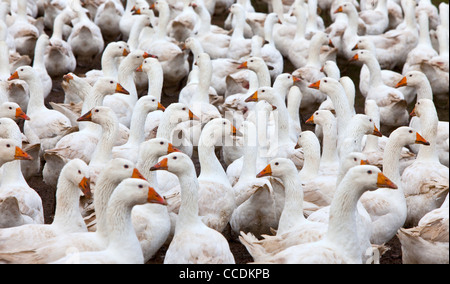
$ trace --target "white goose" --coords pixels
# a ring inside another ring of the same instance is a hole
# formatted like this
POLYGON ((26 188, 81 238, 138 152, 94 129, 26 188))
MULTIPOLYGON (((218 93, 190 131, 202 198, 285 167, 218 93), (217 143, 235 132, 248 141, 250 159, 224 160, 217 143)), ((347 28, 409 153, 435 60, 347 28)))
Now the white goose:
POLYGON ((50 43, 48 35, 42 33, 37 40, 34 55, 33 62, 33 66, 32 64, 33 69, 37 71, 37 72, 40 77, 44 90, 44 99, 48 96, 52 89, 53 82, 47 71, 45 64, 45 51, 50 43))
POLYGON ((4 196, 8 202, 4 203, 9 205, 4 207, 2 213, 2 221, 9 224, 8 226, 16 226, 31 223, 36 223, 40 224, 44 223, 44 216, 42 200, 40 196, 36 191, 28 185, 26 178, 28 178, 30 172, 33 173, 39 172, 40 168, 39 149, 39 141, 34 142, 30 141, 29 146, 22 142, 23 136, 16 122, 7 117, 0 118, 1 138, 14 139, 15 144, 25 149, 32 156, 26 161, 13 161, 3 166, 3 170, 2 179, 0 184, 1 200, 4 196))
POLYGON ((108 0, 101 4, 98 8, 94 18, 94 22, 100 29, 103 37, 105 41, 113 42, 115 40, 120 36, 120 20, 124 12, 124 7, 121 1, 113 0, 108 0))
POLYGON ((402 172, 402 187, 404 191, 407 203, 408 213, 405 226, 416 226, 421 218, 428 212, 441 206, 449 189, 449 175, 448 168, 440 163, 436 149, 436 139, 438 124, 438 119, 435 107, 433 101, 429 99, 421 99, 416 102, 415 108, 412 114, 419 116, 422 136, 431 144, 429 146, 421 145, 415 161, 402 172))
MULTIPOLYGON (((208 226, 220 232, 224 230, 230 219, 232 213, 236 207, 235 200, 235 195, 225 171, 220 162, 215 155, 215 145, 219 145, 223 143, 227 143, 232 135, 235 135, 237 129, 226 119, 220 118, 216 118, 207 123, 203 129, 199 141, 198 151, 200 166, 200 175, 198 176, 199 190, 199 214, 203 222, 208 226)), ((170 211, 177 212, 181 211, 179 195, 176 195, 168 200, 170 211)), ((178 187, 171 190, 174 193, 180 192, 180 188, 178 187)), ((180 181, 181 190, 183 185, 180 181)))
MULTIPOLYGON (((432 88, 426 75, 419 71, 410 71, 397 83, 396 87, 400 87, 404 86, 411 87, 417 94, 417 100, 424 99, 428 99, 433 100, 434 94, 432 88)), ((436 145, 439 157, 440 162, 444 165, 448 167, 449 163, 448 146, 446 146, 446 140, 449 136, 449 125, 448 121, 438 121, 438 130, 436 140, 436 145)), ((411 118, 409 126, 420 132, 420 118, 416 116, 411 118)), ((416 145, 411 145, 410 148, 414 153, 418 153, 420 147, 416 145)))
POLYGON ((15 141, 12 139, 2 139, 4 138, 0 139, 0 147, 1 151, 0 156, 0 167, 4 165, 6 163, 16 160, 25 160, 30 158, 31 157, 18 146, 15 146, 15 141))
POLYGON ((273 255, 269 255, 257 262, 260 263, 330 263, 362 263, 362 253, 358 241, 357 235, 355 231, 356 226, 355 213, 357 202, 363 193, 369 190, 374 190, 378 187, 387 187, 395 189, 396 185, 383 175, 379 169, 373 166, 366 165, 353 167, 349 170, 339 186, 336 197, 333 201, 330 211, 330 220, 327 232, 321 240, 310 243, 295 245, 273 255))
POLYGON ((27 113, 31 120, 25 122, 24 131, 24 135, 29 136, 28 132, 32 132, 39 137, 41 144, 41 153, 48 149, 52 149, 61 138, 72 130, 72 126, 70 120, 65 116, 59 112, 48 108, 44 105, 44 97, 42 84, 35 70, 29 66, 19 67, 8 80, 17 79, 22 79, 28 83, 30 90, 30 98, 27 109, 27 113))
POLYGON ((164 204, 165 202, 153 188, 146 181, 141 179, 129 178, 121 182, 113 192, 108 203, 107 215, 108 223, 110 227, 108 238, 109 239, 108 246, 103 250, 78 253, 78 251, 52 263, 57 264, 72 264, 76 263, 83 264, 144 264, 144 258, 141 246, 137 237, 131 220, 132 210, 135 205, 140 205, 148 203, 153 203, 164 204))
POLYGON ((230 8, 230 12, 234 15, 232 17, 236 19, 236 23, 232 33, 227 53, 227 57, 235 60, 239 60, 241 58, 250 54, 251 50, 251 39, 245 39, 244 36, 245 12, 244 8, 240 4, 234 3, 230 8))
POLYGON ((63 37, 63 29, 64 25, 70 21, 74 16, 74 12, 69 8, 64 8, 56 17, 54 21, 52 37, 51 35, 50 40, 50 45, 47 49, 45 53, 45 65, 49 75, 52 77, 57 77, 74 71, 76 67, 76 59, 73 53, 72 48, 63 37))
POLYGON ((421 135, 409 127, 404 126, 398 128, 391 133, 388 141, 385 147, 383 157, 383 174, 389 177, 399 187, 397 191, 393 192, 382 189, 377 191, 365 193, 360 200, 370 215, 372 220, 372 235, 370 240, 372 244, 382 245, 392 239, 400 228, 404 225, 407 213, 407 204, 402 186, 399 166, 400 162, 402 148, 410 144, 417 143, 428 145, 428 143, 421 135))
POLYGON ((90 198, 89 183, 89 170, 87 164, 80 160, 73 160, 65 166, 59 180, 56 199, 57 200, 54 221, 50 224, 27 224, 16 227, 1 229, 0 234, 1 244, 0 251, 10 251, 33 247, 37 243, 50 239, 59 235, 73 232, 88 231, 80 213, 78 205, 81 193, 80 188, 86 197, 90 198))
POLYGON ((178 218, 175 229, 175 233, 164 258, 164 263, 171 264, 169 263, 177 264, 198 263, 235 264, 234 257, 230 250, 228 243, 222 234, 204 224, 199 216, 199 206, 198 202, 199 196, 199 182, 197 178, 194 166, 191 159, 183 153, 173 153, 166 156, 157 164, 152 167, 152 170, 167 170, 177 175, 180 181, 181 189, 181 204, 179 209, 178 218))

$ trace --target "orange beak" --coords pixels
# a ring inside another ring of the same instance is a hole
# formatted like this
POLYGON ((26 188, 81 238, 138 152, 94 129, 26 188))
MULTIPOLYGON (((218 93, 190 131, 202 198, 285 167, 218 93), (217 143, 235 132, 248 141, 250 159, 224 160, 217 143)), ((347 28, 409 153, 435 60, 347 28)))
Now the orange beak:
POLYGON ((63 76, 63 80, 65 80, 68 84, 69 82, 69 81, 74 79, 72 75, 71 74, 67 74, 63 76))
POLYGON ((138 72, 143 72, 142 64, 138 67, 137 67, 135 71, 138 72))
POLYGON ((324 70, 324 66, 322 66, 320 70, 320 72, 322 72, 323 74, 324 70))
POLYGON ((133 15, 140 15, 141 13, 140 9, 135 9, 132 14, 133 15))
POLYGON ((165 107, 160 103, 158 101, 158 105, 157 110, 165 111, 165 107))
POLYGON ((244 101, 246 102, 257 102, 258 100, 258 93, 257 91, 255 92, 249 97, 244 101))
POLYGON ((189 112, 189 119, 192 120, 200 120, 197 116, 192 113, 190 109, 189 112))
POLYGON ((256 177, 258 177, 271 176, 272 174, 271 168, 270 164, 266 166, 262 171, 258 173, 256 177))
POLYGON ((150 7, 150 9, 154 9, 155 7, 155 3, 153 3, 150 7))
POLYGON ((83 193, 86 198, 90 198, 92 197, 92 193, 90 187, 90 178, 83 177, 83 178, 79 184, 79 187, 83 193))
POLYGON ((15 151, 14 159, 17 160, 32 160, 33 158, 27 153, 20 148, 16 146, 15 151))
POLYGON ((231 131, 233 136, 236 136, 236 131, 237 133, 236 127, 233 125, 231 125, 231 131))
POLYGON ((130 11, 133 12, 137 11, 136 10, 136 7, 134 5, 130 11))
POLYGON ((368 160, 361 160, 360 163, 360 165, 369 165, 369 164, 368 160))
POLYGON ((380 188, 386 188, 397 189, 398 187, 382 173, 378 173, 377 182, 377 186, 380 188))
POLYGON ((415 106, 414 108, 410 114, 410 116, 416 116, 415 110, 415 106))
POLYGON ((376 125, 374 125, 374 129, 372 135, 379 136, 377 137, 382 137, 382 133, 377 129, 376 125))
POLYGON ((416 131, 416 139, 415 144, 431 145, 430 144, 427 140, 426 140, 418 133, 416 131))
POLYGON ((352 49, 352 51, 359 49, 358 44, 356 44, 352 49))
POLYGON ((157 193, 154 188, 150 187, 149 187, 148 191, 148 195, 147 200, 149 203, 154 203, 162 205, 167 205, 167 204, 166 200, 157 193))
POLYGON ((167 153, 169 154, 175 152, 181 152, 181 151, 173 146, 173 144, 169 143, 167 153))
POLYGON ((90 111, 88 112, 82 116, 77 119, 77 121, 92 121, 92 112, 90 111))
POLYGON ((238 66, 238 69, 244 69, 248 68, 247 63, 247 61, 244 62, 238 66))
POLYGON ((8 81, 16 79, 19 79, 19 76, 17 71, 13 73, 8 79, 8 81))
POLYGON ((126 56, 130 53, 125 47, 124 49, 122 55, 122 56, 126 56))
POLYGON ((294 84, 299 81, 301 81, 301 79, 295 76, 293 76, 293 82, 294 84))
POLYGON ((398 88, 403 86, 407 86, 407 79, 408 78, 404 77, 396 84, 395 88, 398 88))
POLYGON ((320 88, 320 80, 316 82, 312 84, 311 84, 308 86, 309 88, 318 89, 320 88))
POLYGON ((129 92, 118 83, 117 83, 115 91, 116 93, 120 93, 124 94, 129 95, 129 92))
POLYGON ((349 60, 350 62, 354 61, 358 61, 359 59, 359 58, 358 54, 356 54, 349 60))
POLYGON ((20 118, 26 120, 30 120, 30 119, 23 111, 19 106, 17 109, 16 107, 16 112, 15 116, 17 120, 18 119, 20 118))
POLYGON ((313 115, 304 123, 309 124, 314 124, 314 115, 313 115))
POLYGON ((335 47, 330 38, 329 40, 329 46, 333 48, 335 47))
POLYGON ((150 58, 148 57, 155 58, 157 59, 158 57, 155 55, 150 54, 146 52, 144 52, 143 57, 146 58, 150 58))
POLYGON ((168 158, 165 158, 163 159, 159 162, 150 168, 150 171, 161 170, 168 170, 168 158))
POLYGON ((334 12, 334 14, 341 12, 343 12, 342 6, 338 7, 334 12))
POLYGON ((141 174, 137 168, 134 168, 132 174, 131 178, 135 178, 145 180, 147 179, 141 174))

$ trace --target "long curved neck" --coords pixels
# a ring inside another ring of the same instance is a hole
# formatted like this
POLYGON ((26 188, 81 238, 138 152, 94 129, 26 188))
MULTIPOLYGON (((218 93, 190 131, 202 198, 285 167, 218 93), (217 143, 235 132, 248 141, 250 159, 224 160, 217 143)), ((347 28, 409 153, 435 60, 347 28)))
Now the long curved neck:
POLYGON ((338 145, 340 144, 344 137, 347 126, 351 119, 351 114, 352 112, 349 106, 346 94, 342 86, 338 86, 334 92, 327 95, 331 97, 331 99, 336 112, 337 123, 338 135, 338 145))
POLYGON ((276 106, 277 108, 276 110, 272 112, 274 115, 274 117, 277 121, 278 141, 278 145, 281 145, 290 143, 289 132, 289 116, 285 102, 278 96, 274 94, 273 101, 270 102, 271 104, 276 106))
POLYGON ((60 226, 68 230, 75 227, 85 227, 85 223, 79 209, 80 191, 78 186, 68 181, 64 176, 62 171, 61 176, 58 180, 56 195, 56 205, 54 219, 52 224, 60 226))
POLYGON ((420 116, 421 133, 424 138, 431 144, 429 145, 420 145, 419 151, 417 155, 417 160, 439 162, 439 158, 436 149, 436 140, 438 125, 438 119, 437 114, 435 109, 426 112, 420 116))
POLYGON ((170 12, 169 7, 164 5, 160 11, 159 9, 159 18, 157 30, 157 35, 159 39, 162 39, 166 37, 167 35, 167 28, 170 18, 170 12))
POLYGON ((199 68, 199 81, 197 89, 197 92, 194 93, 191 100, 191 103, 195 103, 200 102, 209 104, 209 89, 211 84, 212 72, 212 65, 210 61, 207 61, 209 62, 202 64, 204 65, 199 68))
MULTIPOLYGON (((139 158, 136 165, 137 168, 147 180, 150 184, 152 187, 157 188, 158 186, 157 177, 157 173, 154 171, 150 171, 150 168, 155 165, 158 161, 159 155, 158 155, 154 152, 150 150, 142 151, 141 149, 139 152, 139 158)), ((143 143, 141 147, 145 146, 144 145, 143 143)))
POLYGON ((33 62, 33 68, 40 68, 45 70, 45 59, 44 61, 46 46, 42 39, 37 41, 35 51, 33 62))
POLYGON ((140 143, 144 142, 145 138, 145 124, 148 112, 144 108, 143 104, 139 104, 139 100, 138 102, 133 109, 133 112, 130 125, 130 132, 127 144, 138 146, 140 143))
POLYGON ((90 163, 90 165, 94 165, 98 163, 105 163, 112 159, 112 149, 116 140, 119 124, 117 118, 115 117, 112 122, 108 121, 107 123, 102 123, 102 134, 99 142, 93 153, 90 163))
POLYGON ((408 1, 407 0, 406 7, 404 7, 404 21, 406 25, 406 27, 410 29, 417 30, 417 24, 415 14, 415 3, 408 1))
POLYGON ((187 227, 188 228, 193 224, 201 222, 201 221, 198 215, 199 210, 198 203, 198 197, 199 183, 194 168, 190 168, 192 169, 187 169, 187 172, 183 174, 178 176, 180 182, 181 190, 181 202, 178 215, 178 218, 175 230, 175 235, 177 231, 187 227))
POLYGON ((200 180, 210 181, 227 185, 231 186, 223 167, 218 159, 215 153, 215 148, 216 140, 223 137, 214 137, 214 129, 204 127, 199 140, 198 153, 200 165, 200 174, 198 178, 200 180))
POLYGON ((291 169, 291 170, 285 173, 281 178, 283 182, 285 190, 285 202, 284 207, 282 213, 280 217, 279 224, 277 231, 277 235, 282 234, 292 228, 300 222, 304 220, 305 218, 303 214, 303 190, 301 185, 301 181, 295 169, 291 169))
POLYGON ((126 57, 119 66, 119 70, 118 79, 119 83, 129 92, 129 95, 125 96, 124 97, 134 105, 136 102, 138 98, 136 86, 134 82, 134 72, 137 67, 134 67, 131 63, 130 65, 126 57))
POLYGON ((382 84, 383 84, 381 73, 381 68, 377 59, 372 55, 364 62, 367 66, 369 70, 370 74, 370 85, 373 86, 378 86, 382 84))
POLYGON ((295 86, 294 86, 289 90, 287 102, 288 101, 287 109, 291 120, 297 125, 295 126, 301 127, 300 114, 299 110, 301 103, 302 95, 299 88, 295 86))
POLYGON ((269 88, 271 85, 271 80, 270 73, 267 67, 263 67, 258 70, 255 70, 256 73, 258 78, 259 86, 260 87, 268 86, 269 88))
MULTIPOLYGON (((136 22, 132 25, 127 42, 127 43, 130 47, 131 50, 135 50, 138 49, 139 43, 139 39, 141 32, 145 26, 145 16, 138 16, 138 18, 136 22)), ((102 65, 103 63, 103 56, 102 58, 102 65)))
POLYGON ((211 22, 211 16, 204 6, 202 7, 200 7, 199 16, 201 23, 199 30, 198 29, 199 34, 205 33, 209 33, 210 32, 211 22))
POLYGON ((309 141, 302 146, 304 151, 304 163, 302 168, 299 174, 302 181, 311 180, 318 176, 319 169, 320 165, 320 145, 318 141, 309 141))
POLYGON ((117 187, 118 183, 113 181, 111 177, 108 177, 107 173, 103 172, 98 178, 96 184, 94 203, 94 206, 96 214, 96 232, 101 238, 107 239, 108 237, 109 229, 107 217, 107 213, 108 202, 115 188, 117 187))
POLYGON ((308 0, 308 12, 307 25, 307 29, 314 30, 318 29, 317 28, 317 0, 308 0))
POLYGON ((419 44, 422 44, 427 45, 431 47, 431 41, 429 31, 429 23, 428 16, 425 12, 421 12, 419 15, 419 44))
POLYGON ((164 112, 160 121, 160 123, 158 127, 156 137, 159 138, 164 138, 170 141, 172 141, 172 133, 175 127, 178 125, 179 121, 176 120, 171 118, 171 113, 170 108, 169 108, 164 111, 164 112))
POLYGON ((427 78, 425 76, 421 81, 420 83, 415 86, 417 94, 417 100, 424 99, 428 99, 432 100, 433 98, 433 94, 431 86, 427 78))
POLYGON ((322 164, 333 163, 338 161, 337 142, 337 130, 336 121, 333 116, 332 120, 326 123, 322 124, 323 138, 323 147, 322 154, 320 162, 322 164))
POLYGON ((231 38, 231 40, 240 40, 244 39, 244 33, 245 19, 245 15, 242 13, 244 12, 239 11, 238 13, 234 15, 235 21, 236 21, 235 24, 231 38))
POLYGON ((358 21, 359 17, 357 12, 355 8, 353 8, 347 13, 348 24, 346 29, 344 33, 344 37, 347 37, 352 38, 356 36, 358 36, 358 21))
POLYGON ((311 41, 308 53, 307 65, 309 65, 317 67, 319 69, 321 68, 320 55, 320 51, 322 43, 321 44, 321 39, 318 38, 320 37, 314 37, 311 41))
POLYGON ((306 24, 306 18, 304 10, 303 11, 302 7, 296 6, 299 8, 296 8, 296 17, 297 21, 296 26, 296 32, 294 38, 294 40, 300 39, 304 39, 305 38, 306 24))
POLYGON ((249 179, 254 179, 257 171, 256 167, 256 163, 258 155, 258 150, 257 131, 256 127, 253 126, 246 129, 247 130, 244 134, 245 144, 245 150, 243 158, 243 165, 240 176, 239 181, 249 179))
POLYGON ((115 58, 107 51, 109 50, 105 51, 101 59, 101 66, 103 74, 106 77, 111 77, 117 79, 118 77, 118 69, 115 58))
POLYGON ((384 150, 383 159, 383 173, 392 181, 397 185, 401 184, 400 165, 399 167, 401 155, 403 145, 400 143, 399 138, 394 134, 393 136, 392 133, 387 142, 384 150))
POLYGON ((158 64, 156 67, 156 65, 151 67, 150 71, 148 74, 148 95, 155 97, 158 101, 161 101, 161 97, 163 85, 163 71, 161 65, 158 64))
POLYGON ((126 202, 121 198, 115 198, 112 196, 107 208, 108 220, 108 226, 110 227, 109 236, 109 242, 108 249, 119 251, 124 258, 131 255, 133 256, 139 256, 142 258, 141 263, 145 262, 142 255, 142 249, 136 234, 132 221, 132 211, 133 205, 126 202), (140 253, 136 254, 134 253, 138 250, 140 253))
POLYGON ((44 96, 42 84, 40 80, 35 76, 32 76, 34 77, 26 81, 28 83, 30 92, 30 96, 27 109, 27 113, 30 115, 34 112, 39 110, 42 109, 46 108, 44 102, 44 96))
POLYGON ((273 37, 273 33, 274 25, 275 24, 274 20, 269 18, 270 19, 265 21, 264 30, 264 39, 270 43, 268 44, 274 45, 273 37))
POLYGON ((325 239, 339 246, 353 259, 357 260, 361 258, 361 254, 359 250, 360 245, 357 236, 356 227, 357 229, 356 216, 357 203, 363 192, 361 189, 355 187, 354 182, 345 176, 336 190, 335 195, 331 203, 330 208, 328 230, 325 239))

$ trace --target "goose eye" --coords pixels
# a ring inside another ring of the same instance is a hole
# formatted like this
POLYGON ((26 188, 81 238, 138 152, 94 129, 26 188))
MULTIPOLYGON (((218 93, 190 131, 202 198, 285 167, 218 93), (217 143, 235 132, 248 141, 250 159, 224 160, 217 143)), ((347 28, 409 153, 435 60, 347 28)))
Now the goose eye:
POLYGON ((412 74, 410 74, 409 77, 412 77, 412 74))
POLYGON ((327 80, 324 80, 325 83, 327 83, 327 80))
POLYGON ((152 99, 152 102, 155 102, 155 99, 152 99))
POLYGON ((275 165, 278 166, 279 164, 279 162, 276 162, 275 165))
POLYGON ((226 122, 223 122, 224 125, 226 125, 226 122))
POLYGON ((262 92, 265 92, 265 90, 262 90, 262 92))
POLYGON ((184 106, 182 109, 183 111, 187 109, 185 108, 184 106))
POLYGON ((24 69, 20 69, 20 71, 24 71, 24 69))
POLYGON ((143 185, 141 184, 137 186, 140 188, 143 188, 143 185))
POLYGON ((122 49, 121 45, 120 47, 119 45, 119 49, 122 49))
POLYGON ((128 165, 124 165, 124 168, 127 169, 130 167, 128 165))
POLYGON ((176 160, 177 158, 177 156, 174 156, 173 159, 176 160))
POLYGON ((10 110, 12 110, 12 107, 9 107, 10 110))
POLYGON ((113 81, 110 81, 111 84, 113 84, 113 81))
POLYGON ((161 145, 163 145, 165 143, 161 141, 160 144, 161 145))
POLYGON ((95 112, 99 112, 98 108, 97 110, 96 108, 95 112))
POLYGON ((7 144, 6 147, 10 148, 10 144, 7 144))
POLYGON ((82 171, 78 170, 78 174, 81 174, 81 172, 82 171))
POLYGON ((135 58, 140 58, 140 56, 138 56, 135 58))
POLYGON ((411 130, 409 130, 409 133, 413 133, 413 131, 411 130))
POLYGON ((357 160, 357 158, 354 158, 355 163, 357 160))
POLYGON ((372 170, 368 170, 367 172, 368 174, 372 174, 372 170))
POLYGON ((372 119, 369 119, 370 122, 372 122, 372 119))

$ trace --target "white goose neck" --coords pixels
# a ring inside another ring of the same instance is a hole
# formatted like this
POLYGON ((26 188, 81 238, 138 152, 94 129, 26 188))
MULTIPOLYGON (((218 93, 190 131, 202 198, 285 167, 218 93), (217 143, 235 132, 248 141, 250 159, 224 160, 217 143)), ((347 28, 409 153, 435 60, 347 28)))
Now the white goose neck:
POLYGON ((163 70, 160 64, 154 64, 156 65, 152 65, 150 71, 147 75, 148 75, 148 95, 151 96, 155 97, 159 102, 161 101, 161 97, 163 85, 163 70))
POLYGON ((417 100, 424 99, 428 99, 432 100, 433 98, 433 94, 431 86, 427 78, 425 77, 415 86, 417 95, 417 100))
POLYGON ((145 138, 145 124, 148 113, 149 112, 145 110, 145 106, 138 101, 133 110, 130 126, 130 132, 129 137, 127 143, 128 145, 132 145, 137 147, 140 143, 144 142, 145 138))
POLYGON ((420 117, 421 133, 424 138, 431 144, 429 145, 420 145, 416 160, 425 161, 439 162, 439 158, 436 149, 436 139, 438 127, 438 119, 437 114, 435 108, 434 110, 430 110, 426 113, 422 114, 420 117))
POLYGON ((356 227, 357 229, 356 218, 356 214, 357 204, 359 199, 363 193, 361 189, 356 187, 355 186, 354 182, 345 177, 344 177, 336 190, 335 195, 331 203, 330 208, 328 230, 325 239, 330 242, 337 244, 341 248, 353 259, 357 260, 361 258, 360 245, 357 236, 356 227))
POLYGON ((65 176, 63 171, 58 181, 56 195, 56 205, 54 219, 52 225, 58 226, 60 228, 67 231, 65 232, 78 231, 80 227, 86 227, 84 220, 79 210, 80 190, 77 185, 70 182, 65 176))
POLYGON ((304 154, 304 162, 303 167, 300 172, 299 175, 302 181, 312 180, 318 176, 320 165, 320 145, 318 140, 310 141, 306 141, 306 143, 303 143, 302 146, 304 154))
POLYGON ((44 96, 42 82, 34 75, 33 77, 28 80, 25 81, 28 83, 29 89, 29 94, 30 96, 28 104, 27 109, 28 114, 31 115, 35 112, 42 109, 46 109, 44 102, 44 96))
POLYGON ((180 182, 181 190, 181 202, 179 210, 177 222, 175 230, 175 234, 180 230, 191 227, 194 224, 198 224, 202 222, 198 215, 199 210, 198 201, 198 196, 199 184, 198 180, 196 176, 195 169, 187 169, 188 172, 182 174, 178 176, 180 182))
POLYGON ((245 146, 245 150, 243 158, 243 165, 240 176, 239 181, 250 179, 254 179, 257 171, 256 167, 256 163, 258 155, 258 140, 257 131, 256 126, 252 125, 247 128, 244 134, 245 146))
POLYGON ((169 5, 163 5, 159 11, 159 15, 158 19, 159 19, 158 23, 157 32, 157 37, 160 39, 164 39, 167 35, 167 28, 170 18, 170 10, 168 6, 169 5))
POLYGON ((138 99, 136 86, 134 80, 134 72, 136 68, 125 58, 121 63, 119 66, 119 70, 118 79, 119 82, 129 93, 130 94, 124 97, 129 101, 133 103, 131 104, 134 105, 138 99))
POLYGON ((277 231, 277 235, 283 234, 284 232, 288 231, 306 219, 303 214, 303 190, 301 185, 301 181, 298 174, 295 170, 290 170, 285 173, 281 178, 285 189, 285 202, 284 207, 282 213, 280 217, 279 224, 277 231))
POLYGON ((200 22, 200 27, 198 31, 200 34, 204 33, 208 33, 212 30, 210 30, 211 24, 211 16, 208 11, 207 11, 205 6, 201 6, 203 7, 200 7, 199 16, 201 23, 200 22))
POLYGON ((137 263, 144 263, 144 258, 142 254, 142 249, 136 234, 132 221, 132 211, 133 205, 111 195, 111 199, 108 204, 107 215, 108 213, 108 226, 110 227, 109 236, 109 243, 108 248, 119 253, 125 259, 127 259, 137 263))
POLYGON ((325 123, 321 125, 323 133, 323 147, 322 154, 320 162, 321 165, 325 164, 334 163, 338 162, 337 141, 337 129, 336 120, 333 118, 332 120, 325 123))
POLYGON ((38 68, 45 69, 45 52, 46 48, 45 41, 41 39, 42 40, 37 39, 39 40, 36 43, 35 52, 33 60, 33 68, 38 68))
POLYGON ((17 184, 27 184, 27 183, 23 175, 21 168, 21 164, 19 160, 15 160, 4 164, 2 167, 3 173, 0 177, 1 177, 0 182, 0 187, 8 187, 17 184))
POLYGON ((419 44, 427 45, 431 47, 431 41, 429 31, 429 23, 428 16, 425 12, 421 12, 419 15, 419 20, 418 18, 419 24, 419 44))
POLYGON ((96 184, 94 203, 94 206, 96 214, 96 218, 97 222, 96 227, 96 233, 102 238, 107 239, 109 231, 107 212, 108 202, 114 190, 118 184, 117 182, 113 182, 111 177, 110 177, 104 172, 99 175, 96 184))
POLYGON ((321 39, 318 38, 320 37, 313 37, 311 40, 310 45, 308 50, 308 54, 307 65, 310 66, 314 66, 318 68, 319 69, 321 68, 320 55, 320 51, 322 44, 321 39))
MULTIPOLYGON (((389 138, 387 142, 384 150, 383 159, 383 174, 385 175, 393 182, 397 185, 401 185, 400 165, 399 167, 403 145, 400 143, 398 135, 395 135, 395 133, 392 133, 389 138)), ((397 190, 401 190, 401 186, 400 188, 397 190)))
POLYGON ((102 130, 102 134, 100 140, 95 149, 90 162, 90 165, 102 164, 107 162, 112 159, 112 149, 115 143, 117 137, 119 126, 118 120, 115 116, 112 120, 101 124, 102 130))
POLYGON ((204 103, 209 104, 209 89, 211 84, 212 74, 212 65, 210 59, 208 62, 203 65, 205 66, 199 67, 199 81, 197 86, 197 90, 193 95, 191 100, 191 104, 200 103, 204 103))
POLYGON ((378 86, 384 84, 382 80, 381 72, 381 68, 378 61, 375 56, 371 54, 364 63, 366 64, 369 70, 370 74, 370 85, 374 87, 374 86, 378 86))

